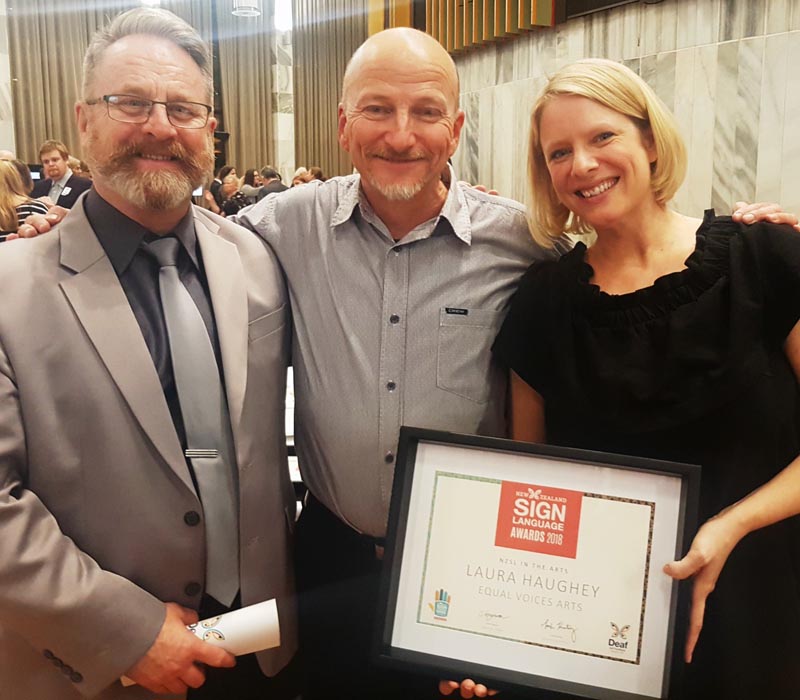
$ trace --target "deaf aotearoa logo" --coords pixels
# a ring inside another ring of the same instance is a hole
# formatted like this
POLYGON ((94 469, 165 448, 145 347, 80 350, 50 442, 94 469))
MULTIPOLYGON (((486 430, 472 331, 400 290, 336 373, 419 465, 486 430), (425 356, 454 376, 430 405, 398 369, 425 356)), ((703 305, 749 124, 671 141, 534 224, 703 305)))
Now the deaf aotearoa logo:
POLYGON ((576 555, 583 493, 545 486, 502 481, 495 541, 496 546, 554 555, 574 559, 576 555))
POLYGON ((621 651, 627 650, 628 646, 627 636, 631 628, 631 625, 619 625, 613 622, 610 622, 612 630, 611 634, 608 639, 608 644, 609 648, 621 651))

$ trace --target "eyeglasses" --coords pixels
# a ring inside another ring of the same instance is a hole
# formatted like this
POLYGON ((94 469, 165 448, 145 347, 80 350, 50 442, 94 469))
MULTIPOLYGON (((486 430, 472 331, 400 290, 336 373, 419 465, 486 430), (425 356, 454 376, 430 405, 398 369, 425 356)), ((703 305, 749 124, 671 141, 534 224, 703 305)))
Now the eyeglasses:
POLYGON ((176 127, 186 129, 197 129, 206 126, 212 107, 205 104, 186 101, 157 101, 131 95, 105 95, 100 99, 93 99, 85 100, 86 105, 93 105, 105 102, 109 118, 119 122, 139 124, 147 122, 155 105, 164 105, 169 122, 176 127))

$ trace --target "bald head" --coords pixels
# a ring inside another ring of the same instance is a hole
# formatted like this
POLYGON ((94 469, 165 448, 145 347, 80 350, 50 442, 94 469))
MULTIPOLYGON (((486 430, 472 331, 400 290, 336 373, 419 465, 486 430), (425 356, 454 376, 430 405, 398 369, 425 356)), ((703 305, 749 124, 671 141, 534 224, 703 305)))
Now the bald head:
POLYGON ((420 68, 439 76, 445 91, 445 95, 454 113, 458 110, 459 94, 459 86, 456 68, 452 59, 445 49, 430 35, 415 29, 400 27, 382 31, 370 37, 355 52, 349 62, 344 75, 342 94, 342 104, 346 106, 352 101, 353 85, 363 79, 367 72, 387 66, 393 66, 398 75, 402 74, 404 66, 420 68))

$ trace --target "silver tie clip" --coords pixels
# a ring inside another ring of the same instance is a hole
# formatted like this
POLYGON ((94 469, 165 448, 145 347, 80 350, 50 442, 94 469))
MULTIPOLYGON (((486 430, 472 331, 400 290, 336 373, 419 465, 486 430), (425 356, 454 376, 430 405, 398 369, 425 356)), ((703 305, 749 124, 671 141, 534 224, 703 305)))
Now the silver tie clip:
POLYGON ((187 459, 200 458, 215 458, 219 456, 219 453, 217 449, 184 449, 184 454, 187 459))

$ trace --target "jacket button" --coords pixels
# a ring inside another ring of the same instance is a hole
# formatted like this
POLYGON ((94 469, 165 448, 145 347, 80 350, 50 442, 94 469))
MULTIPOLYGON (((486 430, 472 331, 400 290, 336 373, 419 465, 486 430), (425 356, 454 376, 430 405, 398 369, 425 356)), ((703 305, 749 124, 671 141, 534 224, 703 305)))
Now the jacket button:
POLYGON ((186 595, 192 597, 197 595, 201 592, 202 588, 201 584, 197 582, 190 582, 185 586, 184 591, 186 595))
POLYGON ((63 664, 60 670, 66 675, 71 675, 74 671, 74 670, 71 666, 67 664, 63 664))
POLYGON ((201 518, 198 512, 194 511, 189 511, 184 514, 183 518, 185 523, 189 526, 197 526, 200 522, 201 518))
POLYGON ((83 681, 83 677, 81 673, 74 671, 70 674, 70 680, 74 683, 79 683, 83 681))
POLYGON ((399 323, 400 319, 399 315, 395 314, 391 314, 389 318, 390 323, 394 325, 395 324, 399 323))

